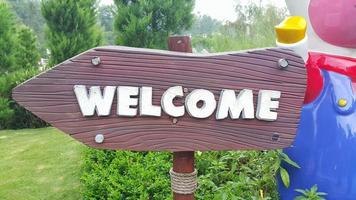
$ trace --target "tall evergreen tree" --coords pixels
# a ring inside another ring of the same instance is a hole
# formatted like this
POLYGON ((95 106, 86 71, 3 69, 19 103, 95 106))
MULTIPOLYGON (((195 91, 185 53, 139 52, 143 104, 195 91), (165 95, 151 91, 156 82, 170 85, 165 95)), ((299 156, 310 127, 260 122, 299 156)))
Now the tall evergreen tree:
POLYGON ((192 25, 193 17, 192 11, 194 6, 194 0, 114 0, 115 4, 117 7, 117 13, 115 18, 114 27, 117 35, 116 44, 137 47, 141 47, 165 49, 167 48, 167 37, 171 34, 177 34, 187 29, 192 25))
POLYGON ((97 24, 96 2, 96 0, 42 0, 41 10, 47 24, 46 33, 49 48, 51 52, 50 65, 57 64, 75 55, 100 44, 102 39, 102 35, 100 29, 97 24))
POLYGON ((41 1, 39 0, 7 0, 11 6, 13 11, 14 11, 18 18, 19 22, 24 24, 28 27, 32 29, 36 35, 39 42, 39 48, 41 51, 41 53, 44 57, 46 54, 46 50, 44 33, 45 21, 41 13, 41 1))
POLYGON ((0 72, 1 74, 5 72, 12 71, 15 67, 16 69, 15 62, 16 43, 15 30, 15 19, 13 14, 10 9, 9 5, 4 1, 0 0, 0 72))
POLYGON ((40 55, 38 49, 38 45, 36 36, 32 30, 26 26, 24 25, 23 25, 18 28, 17 34, 18 42, 18 46, 16 54, 16 58, 17 66, 21 68, 26 68, 38 66, 38 62, 40 58, 40 55))

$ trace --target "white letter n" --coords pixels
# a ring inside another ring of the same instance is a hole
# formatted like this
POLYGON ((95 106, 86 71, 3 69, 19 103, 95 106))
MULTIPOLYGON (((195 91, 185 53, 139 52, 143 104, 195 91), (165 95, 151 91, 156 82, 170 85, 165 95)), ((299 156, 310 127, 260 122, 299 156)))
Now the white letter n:
POLYGON ((106 116, 110 115, 111 108, 116 89, 116 87, 114 86, 105 86, 104 88, 104 92, 103 96, 99 86, 94 86, 90 87, 89 92, 89 96, 85 85, 75 85, 74 87, 74 91, 83 116, 93 116, 96 109, 96 111, 98 116, 106 116))

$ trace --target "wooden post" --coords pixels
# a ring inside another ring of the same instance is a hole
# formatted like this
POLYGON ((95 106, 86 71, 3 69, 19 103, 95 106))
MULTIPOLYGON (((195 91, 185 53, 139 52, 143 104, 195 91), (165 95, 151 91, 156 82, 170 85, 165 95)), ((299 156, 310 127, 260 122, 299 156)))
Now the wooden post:
MULTIPOLYGON (((174 152, 173 155, 173 170, 174 172, 183 173, 192 173, 194 170, 194 160, 195 160, 193 151, 186 151, 184 152, 174 152)), ((178 194, 173 192, 173 196, 174 200, 194 200, 194 194, 178 194)))
POLYGON ((183 52, 192 53, 192 51, 191 40, 189 36, 170 36, 168 42, 168 47, 170 51, 183 52))
MULTIPOLYGON (((173 171, 179 173, 190 173, 194 172, 194 164, 195 160, 194 155, 194 151, 187 151, 183 152, 173 152, 173 171)), ((191 53, 192 51, 191 41, 189 36, 172 36, 174 37, 169 37, 168 43, 169 51, 186 52, 191 53)), ((176 200, 194 200, 194 194, 178 194, 173 192, 173 199, 176 200)))

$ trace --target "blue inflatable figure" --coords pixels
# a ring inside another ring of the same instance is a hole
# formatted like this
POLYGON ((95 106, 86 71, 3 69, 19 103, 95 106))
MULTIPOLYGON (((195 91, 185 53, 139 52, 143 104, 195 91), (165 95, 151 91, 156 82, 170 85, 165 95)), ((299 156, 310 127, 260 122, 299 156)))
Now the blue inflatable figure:
POLYGON ((280 179, 279 182, 279 191, 282 200, 291 200, 300 195, 294 189, 310 189, 313 185, 317 185, 320 192, 328 193, 325 198, 329 200, 356 200, 356 66, 356 0, 287 0, 287 4, 291 14, 305 17, 306 21, 301 20, 301 17, 290 17, 276 28, 278 46, 292 49, 299 53, 305 58, 308 75, 308 86, 297 135, 292 146, 284 151, 291 159, 300 165, 300 170, 283 162, 283 167, 287 169, 290 176, 290 187, 286 188, 280 179), (308 30, 305 36, 305 26, 308 22, 308 30))

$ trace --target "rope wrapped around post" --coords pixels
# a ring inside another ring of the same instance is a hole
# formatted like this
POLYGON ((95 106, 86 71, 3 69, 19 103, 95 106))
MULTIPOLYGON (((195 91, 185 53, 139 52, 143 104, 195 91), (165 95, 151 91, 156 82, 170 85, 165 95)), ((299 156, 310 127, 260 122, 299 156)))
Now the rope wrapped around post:
POLYGON ((171 182, 171 187, 172 191, 178 194, 194 194, 197 188, 197 172, 196 168, 192 173, 178 173, 173 171, 173 168, 171 168, 169 174, 170 172, 171 182))

